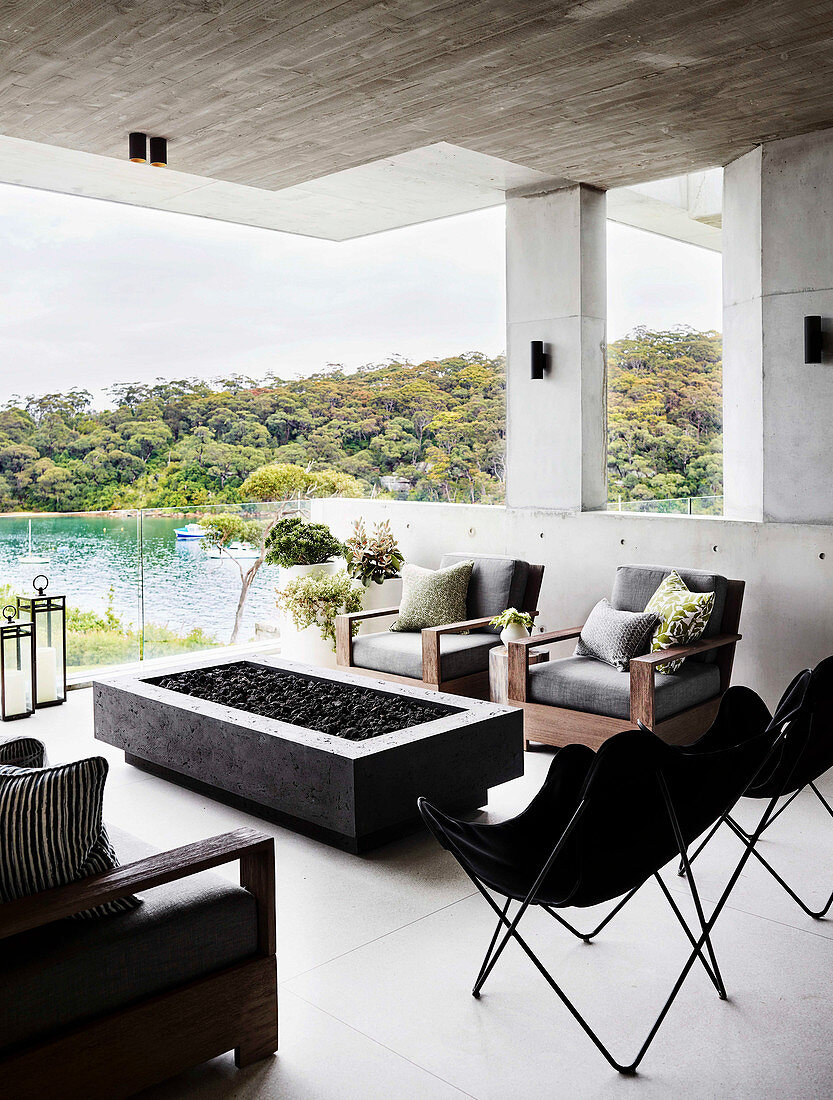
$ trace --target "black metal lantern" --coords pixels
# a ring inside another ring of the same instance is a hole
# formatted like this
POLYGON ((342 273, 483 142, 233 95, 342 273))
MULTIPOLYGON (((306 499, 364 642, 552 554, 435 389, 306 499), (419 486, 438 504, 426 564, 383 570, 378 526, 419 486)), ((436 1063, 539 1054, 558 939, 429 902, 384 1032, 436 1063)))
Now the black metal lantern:
POLYGON ((8 605, 2 609, 3 620, 0 624, 0 716, 4 722, 29 717, 34 713, 35 688, 35 671, 34 646, 35 630, 33 622, 19 619, 14 605, 8 605))
POLYGON ((17 596, 17 613, 20 618, 30 621, 34 628, 34 648, 36 687, 35 704, 37 708, 60 705, 66 701, 66 596, 47 595, 48 577, 40 575, 33 580, 36 596, 17 596))

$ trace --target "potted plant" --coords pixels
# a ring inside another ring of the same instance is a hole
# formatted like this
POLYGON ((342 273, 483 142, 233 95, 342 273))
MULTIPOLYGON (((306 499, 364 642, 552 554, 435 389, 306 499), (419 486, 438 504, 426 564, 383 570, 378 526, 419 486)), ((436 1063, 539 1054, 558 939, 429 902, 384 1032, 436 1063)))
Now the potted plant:
POLYGON ((527 612, 521 612, 514 608, 508 608, 491 620, 490 625, 502 628, 500 638, 504 645, 511 641, 517 640, 528 636, 533 625, 532 617, 527 612))
POLYGON ((279 520, 270 533, 267 542, 266 563, 282 567, 290 577, 298 577, 317 572, 332 572, 333 559, 344 555, 344 547, 326 524, 308 522, 298 515, 279 520))
POLYGON ((335 648, 335 617, 339 614, 360 611, 362 606, 362 589, 356 587, 346 571, 342 570, 335 574, 315 573, 294 577, 276 593, 276 604, 294 628, 294 632, 284 637, 282 644, 282 656, 323 668, 336 667, 335 648))
MULTIPOLYGON (((377 523, 369 535, 363 520, 360 518, 354 521, 353 532, 344 545, 344 554, 349 575, 364 587, 363 609, 368 610, 398 605, 401 595, 401 584, 400 571, 404 558, 387 520, 377 523)), ((376 622, 364 625, 364 629, 377 630, 380 624, 376 622)))

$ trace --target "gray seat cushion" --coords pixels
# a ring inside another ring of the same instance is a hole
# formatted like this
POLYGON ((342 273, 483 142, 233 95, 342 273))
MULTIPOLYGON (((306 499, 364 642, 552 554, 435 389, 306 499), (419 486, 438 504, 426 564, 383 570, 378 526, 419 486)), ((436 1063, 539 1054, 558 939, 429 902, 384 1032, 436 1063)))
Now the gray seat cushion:
MULTIPOLYGON (((247 891, 213 874, 204 873, 142 893, 144 904, 128 913, 85 921, 64 920, 0 941, 0 1046, 9 1047, 85 1019, 123 1007, 134 1001, 219 970, 256 952, 257 924, 255 899, 247 891)), ((153 849, 116 829, 109 831, 122 865, 153 853, 153 849)))
MULTIPOLYGON (((630 675, 592 658, 575 656, 531 666, 529 672, 529 701, 616 718, 630 720, 630 675)), ((659 721, 718 695, 720 688, 720 674, 716 666, 686 662, 678 674, 655 677, 655 715, 659 721)))
MULTIPOLYGON (((721 575, 705 571, 646 565, 618 566, 611 601, 612 606, 620 610, 633 611, 643 611, 651 597, 664 579, 675 569, 688 588, 693 592, 715 592, 715 600, 713 610, 703 636, 708 639, 721 633, 727 593, 727 579, 721 575)), ((689 659, 689 662, 714 663, 717 655, 714 650, 689 659)))
MULTIPOLYGON (((357 637, 353 640, 353 664, 358 667, 418 679, 422 679, 422 642, 420 633, 401 633, 380 632, 357 637)), ((440 636, 441 671, 443 680, 449 680, 487 670, 489 650, 500 644, 499 638, 492 634, 479 631, 466 634, 449 634, 440 636)))
MULTIPOLYGON (((460 561, 472 560, 474 564, 467 595, 467 619, 474 619, 496 616, 511 606, 522 611, 529 571, 529 563, 508 557, 453 553, 442 556, 441 569, 460 561)), ((487 632, 499 634, 500 628, 486 627, 487 632)))

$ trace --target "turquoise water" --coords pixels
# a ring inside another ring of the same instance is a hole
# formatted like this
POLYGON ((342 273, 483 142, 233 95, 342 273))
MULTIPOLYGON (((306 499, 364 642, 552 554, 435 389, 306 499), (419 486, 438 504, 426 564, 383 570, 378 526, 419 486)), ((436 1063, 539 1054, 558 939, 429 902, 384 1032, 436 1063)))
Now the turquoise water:
MULTIPOLYGON (((143 517, 140 555, 138 516, 75 517, 57 515, 32 519, 33 552, 51 557, 48 566, 21 565, 17 559, 28 552, 28 519, 0 516, 0 582, 11 584, 16 591, 32 592, 31 581, 37 572, 48 575, 50 592, 67 595, 68 603, 86 610, 105 611, 112 591, 112 608, 123 621, 137 627, 143 622, 166 626, 182 635, 199 626, 223 645, 229 642, 240 586, 237 565, 226 559, 209 559, 199 541, 176 541, 174 529, 184 524, 182 517, 143 517)), ((250 590, 239 641, 248 641, 254 634, 255 622, 275 623, 274 591, 279 582, 279 568, 263 565, 250 590)))

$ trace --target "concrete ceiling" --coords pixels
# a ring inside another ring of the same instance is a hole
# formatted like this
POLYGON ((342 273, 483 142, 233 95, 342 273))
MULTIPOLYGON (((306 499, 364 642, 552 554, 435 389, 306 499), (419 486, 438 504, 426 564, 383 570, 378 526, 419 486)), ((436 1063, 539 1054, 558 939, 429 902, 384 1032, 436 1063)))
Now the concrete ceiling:
POLYGON ((169 164, 187 174, 267 190, 283 189, 415 149, 447 143, 552 176, 611 188, 726 163, 758 142, 833 125, 833 3, 807 0, 689 0, 684 4, 653 0, 240 0, 6 0, 0 7, 0 134, 106 157, 125 158, 127 131, 137 129, 169 137, 169 164))

